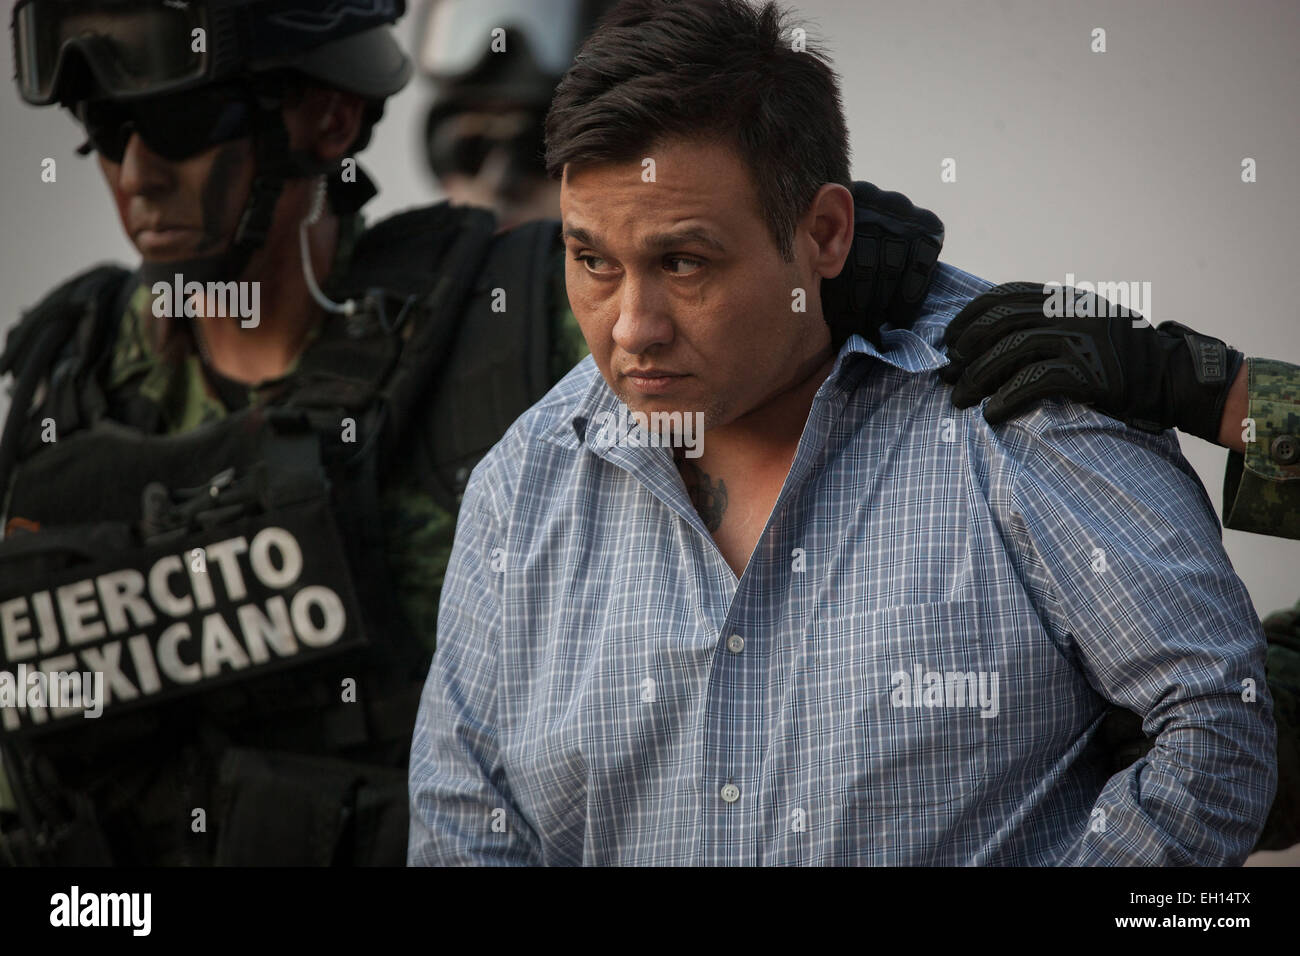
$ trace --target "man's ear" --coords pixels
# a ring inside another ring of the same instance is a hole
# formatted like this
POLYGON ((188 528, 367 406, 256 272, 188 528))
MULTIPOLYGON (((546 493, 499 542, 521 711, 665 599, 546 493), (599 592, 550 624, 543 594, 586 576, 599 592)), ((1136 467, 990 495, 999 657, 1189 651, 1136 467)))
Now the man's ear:
POLYGON ((365 108, 365 101, 357 95, 340 91, 311 88, 297 105, 286 116, 292 141, 298 138, 294 136, 296 126, 301 136, 300 143, 318 159, 324 162, 330 162, 345 156, 351 149, 361 129, 365 108))
POLYGON ((800 230, 806 230, 811 239, 813 252, 810 262, 814 274, 824 278, 834 278, 840 274, 851 248, 854 231, 854 200, 851 192, 842 185, 827 183, 819 189, 800 224, 800 230))

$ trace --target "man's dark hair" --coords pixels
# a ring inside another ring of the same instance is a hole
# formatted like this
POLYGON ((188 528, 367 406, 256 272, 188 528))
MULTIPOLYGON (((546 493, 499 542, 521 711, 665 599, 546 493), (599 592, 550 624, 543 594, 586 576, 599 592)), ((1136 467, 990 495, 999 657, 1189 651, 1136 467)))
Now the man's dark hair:
POLYGON ((603 19, 559 84, 546 121, 546 168, 557 179, 567 163, 575 167, 634 160, 669 138, 720 140, 731 145, 751 172, 761 212, 784 259, 792 261, 794 227, 824 183, 837 183, 851 189, 848 141, 837 77, 824 54, 807 46, 798 53, 786 28, 788 13, 771 1, 758 8, 743 0, 625 0, 603 19))

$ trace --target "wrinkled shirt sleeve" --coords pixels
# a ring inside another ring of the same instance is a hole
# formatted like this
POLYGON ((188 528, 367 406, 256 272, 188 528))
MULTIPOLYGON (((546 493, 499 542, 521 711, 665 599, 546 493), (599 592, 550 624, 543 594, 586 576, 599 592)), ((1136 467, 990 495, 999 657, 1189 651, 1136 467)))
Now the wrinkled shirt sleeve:
POLYGON ((1276 788, 1276 745, 1272 706, 1264 676, 1265 639, 1248 595, 1222 548, 1218 524, 1206 493, 1169 432, 1154 436, 1127 429, 1079 405, 1075 415, 1065 414, 1032 438, 1013 483, 1009 531, 1018 540, 1021 569, 1061 652, 1073 656, 1097 693, 1142 717, 1144 733, 1157 739, 1149 754, 1108 780, 1063 863, 1074 865, 1239 865, 1247 858, 1264 823, 1276 788))
POLYGON ((499 749, 496 723, 499 690, 497 661, 501 648, 501 601, 499 568, 505 557, 497 523, 488 515, 480 469, 466 490, 444 586, 438 621, 439 646, 425 684, 412 743, 409 778, 411 815, 407 865, 529 865, 541 863, 539 838, 512 801, 499 749))

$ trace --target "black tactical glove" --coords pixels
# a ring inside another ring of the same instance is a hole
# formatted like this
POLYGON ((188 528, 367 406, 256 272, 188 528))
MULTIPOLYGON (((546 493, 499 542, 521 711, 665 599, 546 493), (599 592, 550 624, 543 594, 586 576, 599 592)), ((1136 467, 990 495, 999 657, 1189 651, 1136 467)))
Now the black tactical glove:
POLYGON ((837 350, 854 331, 881 348, 880 328, 887 324, 902 328, 909 328, 926 296, 944 239, 944 225, 934 213, 916 206, 900 193, 883 191, 868 182, 854 182, 855 230, 851 251, 840 274, 832 279, 822 279, 821 292, 825 320, 831 330, 832 346, 837 350))
POLYGON ((1072 398, 1136 428, 1155 432, 1172 427, 1216 443, 1228 392, 1244 356, 1221 341, 1169 321, 1154 329, 1141 316, 1093 295, 1082 301, 1074 288, 1046 289, 1042 284, 1019 282, 1000 285, 967 304, 944 331, 950 362, 940 376, 955 387, 951 398, 957 407, 968 407, 991 395, 983 413, 990 424, 1000 423, 1047 397, 1072 398), (1061 315, 1058 306, 1068 298, 1075 314, 1061 315))

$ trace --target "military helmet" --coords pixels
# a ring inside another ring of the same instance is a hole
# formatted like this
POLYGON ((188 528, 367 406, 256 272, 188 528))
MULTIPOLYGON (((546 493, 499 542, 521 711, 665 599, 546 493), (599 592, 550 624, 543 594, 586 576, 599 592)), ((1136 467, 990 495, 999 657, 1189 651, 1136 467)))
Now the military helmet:
MULTIPOLYGON (((119 162, 131 136, 138 134, 162 157, 176 161, 226 139, 251 136, 254 146, 255 179, 228 251, 182 262, 142 263, 139 274, 146 282, 179 270, 198 280, 236 277, 266 239, 286 180, 328 175, 343 161, 325 165, 303 151, 292 150, 280 110, 287 90, 281 81, 286 74, 360 96, 372 106, 353 151, 363 147, 387 97, 404 87, 412 67, 387 28, 405 12, 405 0, 164 0, 149 3, 114 0, 18 0, 11 21, 18 91, 32 105, 59 103, 73 111, 90 136, 80 153, 94 149, 119 162), (231 103, 223 101, 229 89, 237 90, 231 103)), ((373 184, 358 170, 355 184, 345 189, 332 176, 330 198, 340 212, 355 211, 376 193, 373 184)))
POLYGON ((615 0, 431 0, 421 25, 415 53, 420 71, 435 84, 439 99, 458 99, 464 101, 506 100, 514 103, 548 105, 555 87, 599 17, 615 5, 615 0))
POLYGON ((326 3, 308 3, 303 0, 167 0, 149 4, 119 0, 19 0, 14 9, 11 24, 19 94, 31 105, 69 104, 93 95, 123 100, 157 96, 271 71, 292 70, 329 86, 379 101, 399 91, 409 78, 411 66, 386 27, 405 13, 405 0, 336 0, 326 3))

